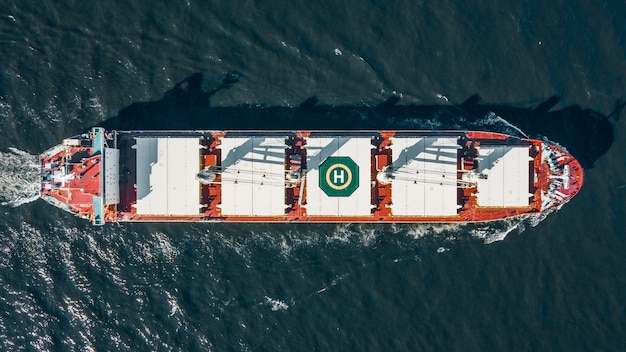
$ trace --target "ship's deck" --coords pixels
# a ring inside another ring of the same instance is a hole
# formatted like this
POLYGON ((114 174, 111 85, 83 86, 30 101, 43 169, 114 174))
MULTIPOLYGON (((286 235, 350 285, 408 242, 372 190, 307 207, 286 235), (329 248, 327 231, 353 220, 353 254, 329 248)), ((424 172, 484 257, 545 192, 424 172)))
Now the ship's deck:
MULTIPOLYGON (((492 145, 482 143, 477 154, 476 171, 489 177, 475 180, 472 188, 462 179, 463 174, 474 170, 463 165, 465 135, 460 132, 392 132, 382 133, 365 131, 261 132, 248 131, 226 132, 196 131, 168 132, 121 132, 117 138, 117 146, 120 151, 120 201, 117 207, 119 219, 148 221, 160 219, 181 220, 274 221, 439 221, 470 221, 477 216, 476 208, 481 206, 486 217, 504 216, 536 210, 532 143, 513 139, 492 138, 492 145), (207 168, 216 173, 216 180, 208 184, 198 183, 197 173, 207 168), (288 185, 287 175, 294 172, 301 177, 295 184, 288 185), (390 184, 381 183, 380 176, 384 172, 390 184), (498 189, 503 189, 508 196, 497 198, 498 189), (515 186, 506 183, 515 175, 515 186), (342 184, 349 177, 350 185, 342 184), (502 157, 496 163, 495 155, 502 157)), ((480 136, 488 141, 492 134, 480 136)))

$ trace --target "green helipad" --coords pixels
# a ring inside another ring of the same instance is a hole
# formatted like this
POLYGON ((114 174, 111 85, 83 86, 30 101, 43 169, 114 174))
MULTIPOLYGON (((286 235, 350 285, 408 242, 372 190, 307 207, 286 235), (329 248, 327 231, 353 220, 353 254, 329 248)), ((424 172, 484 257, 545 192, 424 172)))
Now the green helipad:
POLYGON ((359 166, 349 157, 329 157, 320 165, 319 180, 320 187, 328 196, 335 197, 349 197, 359 186, 359 166))

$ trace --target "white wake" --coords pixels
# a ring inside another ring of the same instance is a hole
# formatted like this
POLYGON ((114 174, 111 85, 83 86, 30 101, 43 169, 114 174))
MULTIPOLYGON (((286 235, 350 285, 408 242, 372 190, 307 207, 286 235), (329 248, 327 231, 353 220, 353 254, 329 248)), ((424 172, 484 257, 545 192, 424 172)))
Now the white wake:
POLYGON ((7 205, 15 207, 31 202, 38 199, 40 190, 40 167, 37 156, 28 153, 14 148, 10 148, 5 152, 0 152, 0 204, 5 206, 7 205))

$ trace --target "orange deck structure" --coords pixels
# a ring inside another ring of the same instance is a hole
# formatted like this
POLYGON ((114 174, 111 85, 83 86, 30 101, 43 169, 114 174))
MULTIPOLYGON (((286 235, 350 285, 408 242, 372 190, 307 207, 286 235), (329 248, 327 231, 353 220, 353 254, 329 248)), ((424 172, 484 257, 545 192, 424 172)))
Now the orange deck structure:
POLYGON ((468 131, 109 131, 95 127, 88 133, 66 139, 41 155, 42 180, 41 197, 49 203, 99 225, 109 222, 132 221, 157 222, 336 222, 401 223, 482 222, 535 213, 562 206, 578 193, 583 183, 583 170, 578 161, 560 146, 541 140, 520 138, 492 132, 468 131))

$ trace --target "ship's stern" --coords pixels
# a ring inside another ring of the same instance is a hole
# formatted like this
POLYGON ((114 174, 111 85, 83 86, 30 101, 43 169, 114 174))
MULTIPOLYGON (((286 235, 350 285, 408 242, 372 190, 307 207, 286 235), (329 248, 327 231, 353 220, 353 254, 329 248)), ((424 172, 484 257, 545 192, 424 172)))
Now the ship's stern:
POLYGON ((51 148, 40 155, 41 167, 41 198, 51 204, 82 218, 91 220, 95 225, 102 225, 104 221, 104 210, 102 194, 103 184, 103 167, 102 148, 104 129, 94 128, 91 132, 63 140, 61 144, 51 148))

